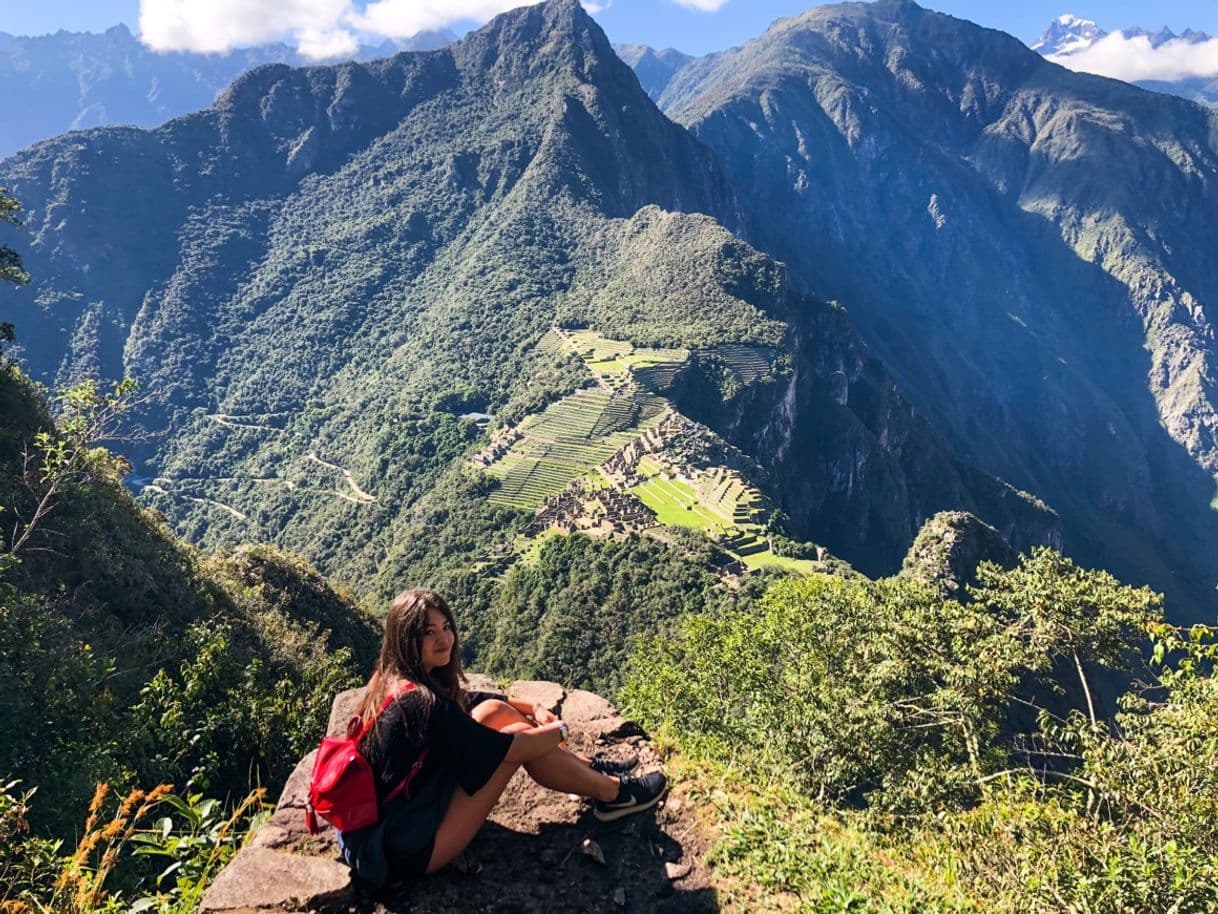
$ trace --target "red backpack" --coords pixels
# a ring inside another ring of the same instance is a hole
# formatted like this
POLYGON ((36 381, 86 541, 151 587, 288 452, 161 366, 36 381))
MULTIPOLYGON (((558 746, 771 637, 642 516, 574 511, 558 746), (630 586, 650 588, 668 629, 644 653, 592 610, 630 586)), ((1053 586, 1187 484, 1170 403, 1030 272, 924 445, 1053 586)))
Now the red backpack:
MULTIPOLYGON (((310 834, 317 834, 319 830, 316 816, 320 815, 341 832, 352 831, 376 824, 379 818, 375 779, 372 767, 359 750, 360 743, 380 715, 398 698, 415 689, 414 682, 408 682, 403 689, 387 698, 377 714, 361 725, 359 717, 353 717, 349 723, 346 737, 325 737, 320 743, 312 772, 306 809, 306 823, 310 834)), ((422 766, 428 752, 424 749, 404 779, 386 796, 386 803, 405 791, 422 766)))

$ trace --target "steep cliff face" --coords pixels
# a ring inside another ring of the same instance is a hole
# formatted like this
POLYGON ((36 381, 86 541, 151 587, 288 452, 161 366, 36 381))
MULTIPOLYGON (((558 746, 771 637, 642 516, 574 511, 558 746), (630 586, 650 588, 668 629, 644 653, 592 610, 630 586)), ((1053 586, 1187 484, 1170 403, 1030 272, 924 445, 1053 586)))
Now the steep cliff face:
POLYGON ((936 512, 949 509, 971 510, 983 516, 1023 551, 1038 543, 1062 548, 1062 529, 1058 515, 1033 496, 982 473, 956 456, 938 433, 898 392, 893 379, 851 328, 842 309, 793 296, 784 313, 790 323, 789 364, 781 375, 754 384, 724 390, 712 366, 697 362, 677 381, 675 401, 685 412, 711 426, 748 453, 761 456, 773 476, 776 494, 800 537, 833 544, 833 551, 872 577, 894 573, 919 528, 936 512))
POLYGON ((1210 505, 1217 466, 1212 306, 1218 295, 1204 240, 1215 235, 1218 116, 1193 104, 1057 68, 1008 36, 901 2, 824 6, 779 23, 745 47, 686 64, 660 96, 664 109, 715 149, 739 187, 750 187, 749 239, 787 263, 798 285, 846 305, 856 326, 920 411, 978 466, 1042 497, 1061 512, 1071 549, 1196 601, 1198 609, 1218 571, 1207 544, 1218 530, 1210 505))

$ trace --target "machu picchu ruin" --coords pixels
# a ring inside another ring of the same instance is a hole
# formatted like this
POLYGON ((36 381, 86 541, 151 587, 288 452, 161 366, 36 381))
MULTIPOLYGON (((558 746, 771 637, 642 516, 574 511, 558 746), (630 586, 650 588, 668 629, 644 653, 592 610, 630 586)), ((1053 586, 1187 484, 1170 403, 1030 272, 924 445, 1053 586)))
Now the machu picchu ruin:
POLYGON ((779 512, 759 491, 767 475, 760 466, 707 427, 681 414, 662 394, 693 357, 719 359, 741 383, 750 383, 770 369, 774 353, 757 346, 724 346, 698 351, 643 347, 608 338, 592 330, 554 327, 539 341, 538 350, 577 354, 589 372, 589 384, 515 424, 495 431, 489 443, 470 462, 500 483, 490 497, 491 504, 534 513, 522 534, 521 548, 527 550, 537 537, 578 532, 594 536, 662 535, 665 526, 700 529, 725 552, 722 569, 734 574, 767 566, 798 572, 809 571, 810 563, 775 554, 768 533, 781 525, 779 512))

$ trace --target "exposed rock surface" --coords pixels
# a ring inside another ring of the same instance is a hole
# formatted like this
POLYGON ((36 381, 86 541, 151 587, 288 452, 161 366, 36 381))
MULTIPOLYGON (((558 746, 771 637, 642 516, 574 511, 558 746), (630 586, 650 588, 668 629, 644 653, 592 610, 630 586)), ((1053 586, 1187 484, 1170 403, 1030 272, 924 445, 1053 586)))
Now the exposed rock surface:
POLYGON ((965 587, 974 581, 977 567, 986 560, 1007 568, 1014 567, 1019 556, 998 531, 968 512, 941 512, 928 520, 919 533, 905 559, 901 575, 922 581, 950 597, 962 596, 965 587))
POLYGON ((199 912, 227 912, 231 913, 264 910, 304 910, 331 907, 350 902, 354 894, 349 871, 345 865, 327 857, 277 851, 264 847, 251 846, 243 849, 224 870, 210 888, 199 908, 199 912))
MULTIPOLYGON (((523 770, 513 779, 485 825, 462 858, 442 872, 413 884, 393 884, 377 894, 356 883, 337 857, 336 833, 327 826, 319 836, 309 836, 304 821, 304 806, 313 759, 313 752, 301 760, 281 795, 275 813, 213 883, 199 909, 202 914, 253 914, 260 911, 395 914, 400 912, 533 911, 698 911, 718 909, 703 855, 709 840, 692 803, 679 801, 680 784, 657 810, 607 825, 594 820, 586 800, 538 787, 523 770)), ((559 712, 572 728, 570 747, 586 754, 639 755, 641 771, 659 767, 658 757, 644 733, 601 696, 548 682, 520 681, 508 687, 506 695, 539 702, 559 712)), ((337 695, 330 714, 330 734, 343 732, 358 703, 359 689, 337 695)), ((470 676, 472 689, 504 693, 487 677, 470 676)))

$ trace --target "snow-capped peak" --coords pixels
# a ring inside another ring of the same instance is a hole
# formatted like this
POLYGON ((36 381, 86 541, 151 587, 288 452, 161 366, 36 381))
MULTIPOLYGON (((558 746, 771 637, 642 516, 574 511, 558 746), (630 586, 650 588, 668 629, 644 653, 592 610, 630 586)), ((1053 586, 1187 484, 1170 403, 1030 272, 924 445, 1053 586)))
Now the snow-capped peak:
POLYGON ((1107 34, 1096 22, 1068 13, 1054 19, 1038 41, 1030 47, 1045 56, 1058 56, 1076 53, 1093 44, 1107 34))

